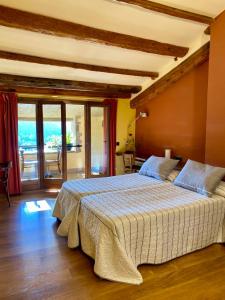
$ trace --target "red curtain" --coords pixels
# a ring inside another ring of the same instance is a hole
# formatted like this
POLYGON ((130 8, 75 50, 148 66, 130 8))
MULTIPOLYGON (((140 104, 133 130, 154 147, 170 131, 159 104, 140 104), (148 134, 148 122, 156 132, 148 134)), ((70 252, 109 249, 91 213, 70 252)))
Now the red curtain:
POLYGON ((9 172, 9 192, 11 195, 20 194, 21 192, 20 170, 19 167, 18 142, 18 104, 17 97, 15 93, 0 93, 0 161, 3 162, 12 161, 12 167, 9 172))
POLYGON ((109 174, 110 176, 114 176, 115 174, 115 164, 116 144, 116 136, 117 116, 117 100, 115 99, 105 99, 104 102, 105 105, 106 103, 109 109, 109 120, 108 125, 109 123, 109 174))

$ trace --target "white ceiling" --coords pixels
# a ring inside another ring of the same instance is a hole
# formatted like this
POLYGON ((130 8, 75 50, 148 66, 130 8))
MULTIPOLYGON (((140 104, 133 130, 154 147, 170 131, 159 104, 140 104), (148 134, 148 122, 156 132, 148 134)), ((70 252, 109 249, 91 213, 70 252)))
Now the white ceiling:
POLYGON ((153 1, 159 3, 176 7, 185 10, 191 11, 197 13, 214 17, 221 13, 225 8, 224 9, 225 4, 224 0, 218 0, 220 1, 214 0, 211 1, 207 0, 169 0, 165 1, 155 0, 153 1))
MULTIPOLYGON (((136 36, 174 44, 181 46, 186 46, 190 48, 189 55, 196 50, 210 38, 203 33, 206 25, 161 14, 155 12, 151 12, 138 7, 120 3, 110 0, 38 0, 0 0, 0 4, 11 7, 82 24, 94 27, 136 36)), ((172 57, 156 55, 147 53, 98 44, 91 42, 74 40, 74 39, 50 36, 38 33, 0 26, 0 50, 22 53, 51 58, 90 64, 132 69, 151 71, 156 71, 163 75, 181 61, 175 62, 172 57)), ((123 84, 140 84, 147 88, 153 81, 148 78, 96 72, 59 67, 12 61, 0 59, 0 73, 4 73, 22 75, 41 77, 114 83, 123 84)), ((225 9, 225 0, 200 0, 196 1, 188 0, 176 0, 158 1, 157 2, 215 17, 225 9)))

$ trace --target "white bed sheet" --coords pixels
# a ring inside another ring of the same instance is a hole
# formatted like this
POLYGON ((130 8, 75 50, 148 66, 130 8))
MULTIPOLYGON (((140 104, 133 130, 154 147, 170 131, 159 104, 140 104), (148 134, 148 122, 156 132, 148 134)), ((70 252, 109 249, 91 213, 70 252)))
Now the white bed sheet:
POLYGON ((100 277, 115 281, 137 284, 142 283, 142 277, 137 268, 139 264, 160 264, 175 258, 218 242, 225 242, 224 229, 225 198, 218 196, 211 198, 177 187, 170 183, 164 183, 159 186, 140 188, 88 196, 82 199, 79 216, 79 223, 81 238, 81 244, 83 251, 95 260, 94 270, 100 277))
POLYGON ((64 183, 61 189, 57 198, 53 212, 53 216, 61 220, 61 223, 57 231, 60 236, 68 236, 68 247, 73 248, 79 246, 78 218, 80 203, 81 199, 86 196, 96 194, 122 190, 127 190, 135 188, 141 188, 146 186, 150 187, 161 185, 166 183, 159 180, 146 176, 140 175, 137 173, 108 177, 74 180, 68 181, 64 183))

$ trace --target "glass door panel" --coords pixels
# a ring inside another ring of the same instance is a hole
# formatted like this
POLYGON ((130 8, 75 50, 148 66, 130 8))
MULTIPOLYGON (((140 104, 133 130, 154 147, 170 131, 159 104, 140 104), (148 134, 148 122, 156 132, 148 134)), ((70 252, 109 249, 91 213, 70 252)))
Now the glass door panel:
POLYGON ((62 179, 62 133, 61 110, 61 104, 43 104, 43 133, 44 167, 44 179, 62 179))
POLYGON ((88 177, 107 176, 109 173, 109 126, 108 107, 100 104, 89 103, 81 104, 57 102, 52 103, 39 101, 36 103, 24 103, 20 102, 18 106, 18 130, 20 165, 22 183, 27 185, 26 189, 60 187, 63 180, 68 180, 88 177))
POLYGON ((84 109, 84 105, 66 104, 66 145, 67 167, 67 180, 73 179, 84 178, 85 176, 85 140, 84 109))
POLYGON ((18 141, 19 149, 20 167, 20 171, 21 175, 22 185, 29 185, 39 183, 39 167, 38 154, 37 139, 36 116, 36 104, 18 103, 18 141))
POLYGON ((91 158, 90 171, 91 176, 108 176, 108 154, 109 150, 108 139, 108 108, 99 106, 90 106, 90 122, 91 128, 90 133, 91 145, 90 154, 91 158))

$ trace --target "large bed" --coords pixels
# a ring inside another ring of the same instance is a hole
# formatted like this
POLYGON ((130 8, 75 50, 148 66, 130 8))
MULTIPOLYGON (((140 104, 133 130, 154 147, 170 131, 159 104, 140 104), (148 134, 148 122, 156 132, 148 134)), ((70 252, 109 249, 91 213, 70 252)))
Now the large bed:
POLYGON ((150 187, 136 188, 123 191, 111 192, 84 197, 81 202, 79 217, 79 224, 82 250, 95 260, 94 271, 102 278, 117 281, 135 284, 142 284, 142 277, 137 268, 138 265, 145 264, 160 264, 175 258, 208 246, 214 243, 220 243, 225 242, 224 224, 225 204, 225 198, 220 196, 215 195, 211 198, 205 196, 176 186, 171 183, 165 183, 150 187))
POLYGON ((117 176, 99 178, 95 178, 75 180, 71 180, 64 183, 61 189, 57 198, 55 206, 53 212, 53 216, 59 219, 61 222, 57 231, 59 235, 68 237, 68 247, 73 248, 79 246, 78 218, 80 207, 81 199, 88 195, 98 194, 115 191, 126 190, 137 188, 141 189, 146 186, 150 188, 155 186, 159 186, 166 183, 159 180, 155 179, 151 177, 140 175, 137 173, 129 174, 117 176))
POLYGON ((144 163, 139 174, 133 174, 104 178, 69 181, 64 183, 56 202, 53 215, 62 221, 58 229, 58 234, 68 237, 68 247, 76 247, 81 243, 82 250, 95 260, 94 270, 100 277, 115 281, 137 284, 142 283, 142 277, 137 267, 142 264, 160 264, 186 254, 206 247, 214 243, 225 243, 225 198, 223 193, 216 189, 225 173, 225 169, 188 160, 181 172, 172 171, 178 161, 152 156, 144 163), (176 173, 174 178, 172 172, 176 173))

